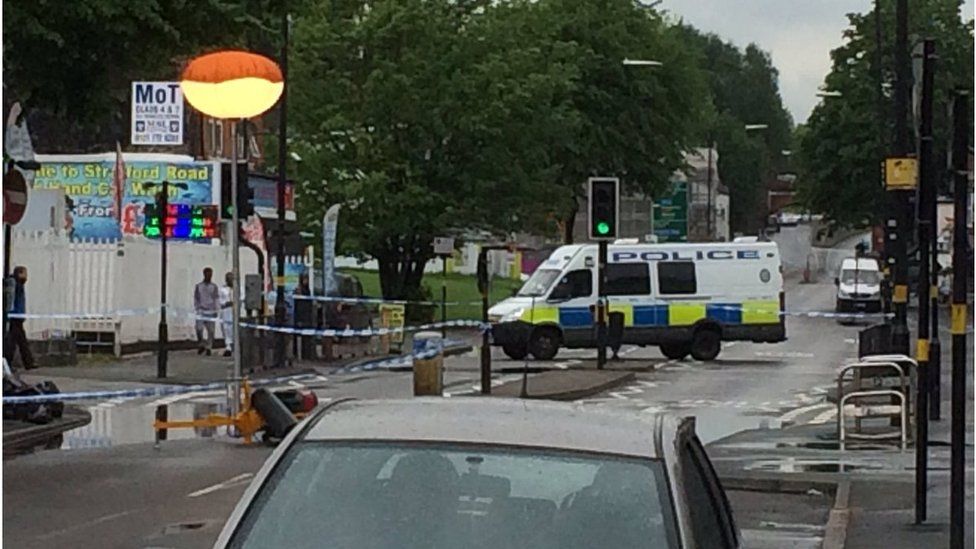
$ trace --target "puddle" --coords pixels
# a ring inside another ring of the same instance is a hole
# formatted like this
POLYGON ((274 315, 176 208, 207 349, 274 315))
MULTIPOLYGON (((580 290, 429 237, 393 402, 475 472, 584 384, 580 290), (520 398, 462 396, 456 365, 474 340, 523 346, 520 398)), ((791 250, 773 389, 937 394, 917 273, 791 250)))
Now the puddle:
POLYGON ((828 473, 862 471, 880 471, 884 469, 883 464, 877 462, 865 461, 821 460, 806 460, 787 457, 782 459, 757 460, 745 466, 744 470, 771 472, 791 473, 814 472, 828 473))
MULTIPOLYGON (((156 416, 156 406, 126 406, 106 407, 94 406, 87 409, 93 420, 87 425, 64 433, 60 450, 71 450, 93 448, 105 448, 129 444, 155 442, 155 432, 152 426, 156 416)), ((222 413, 227 409, 225 404, 212 403, 188 402, 168 405, 168 419, 173 420, 191 420, 205 417, 212 413, 222 413)), ((193 428, 171 429, 167 431, 167 440, 173 440, 204 438, 213 438, 219 434, 217 428, 193 428)))

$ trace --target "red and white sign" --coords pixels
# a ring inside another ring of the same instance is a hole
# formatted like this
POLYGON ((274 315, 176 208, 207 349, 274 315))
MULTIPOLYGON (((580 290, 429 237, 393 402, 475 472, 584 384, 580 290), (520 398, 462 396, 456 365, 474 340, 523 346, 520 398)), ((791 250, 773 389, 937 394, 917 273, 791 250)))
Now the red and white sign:
POLYGON ((13 169, 4 175, 3 184, 3 219, 4 223, 14 225, 20 222, 26 210, 28 199, 28 194, 26 181, 20 171, 13 169))

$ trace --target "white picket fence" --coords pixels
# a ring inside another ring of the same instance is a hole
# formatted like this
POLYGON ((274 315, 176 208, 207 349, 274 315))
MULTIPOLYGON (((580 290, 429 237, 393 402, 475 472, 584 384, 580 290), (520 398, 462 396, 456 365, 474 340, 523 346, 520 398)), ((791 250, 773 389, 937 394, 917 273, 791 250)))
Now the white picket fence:
MULTIPOLYGON (((60 332, 114 332, 117 353, 120 345, 157 340, 159 313, 124 315, 125 310, 157 308, 160 302, 160 243, 140 237, 128 237, 117 242, 97 241, 70 241, 65 234, 57 232, 13 232, 11 263, 28 267, 27 308, 29 314, 71 314, 102 315, 88 319, 29 319, 24 326, 31 339, 46 339, 60 332)), ((171 341, 194 338, 194 319, 176 313, 192 310, 194 285, 201 280, 203 267, 213 268, 215 284, 222 285, 225 273, 231 270, 231 255, 229 246, 170 241, 168 245, 167 276, 168 326, 171 341)), ((241 249, 241 273, 256 273, 258 262, 253 251, 241 249)))

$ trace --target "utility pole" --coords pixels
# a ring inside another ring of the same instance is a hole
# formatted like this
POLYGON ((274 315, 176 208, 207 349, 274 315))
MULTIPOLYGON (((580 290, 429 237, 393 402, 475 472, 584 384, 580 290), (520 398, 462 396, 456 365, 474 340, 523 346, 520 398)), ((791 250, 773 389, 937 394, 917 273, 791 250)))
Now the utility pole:
POLYGON ((713 140, 710 133, 709 137, 707 161, 707 210, 706 214, 707 224, 707 231, 708 241, 712 241, 713 213, 713 204, 712 200, 713 192, 712 188, 713 182, 713 170, 712 166, 713 156, 713 140))
MULTIPOLYGON (((941 267, 938 262, 938 186, 935 175, 933 153, 934 138, 932 129, 934 84, 933 80, 938 56, 935 52, 934 40, 924 40, 923 61, 923 83, 921 113, 923 124, 920 139, 920 150, 928 159, 922 158, 922 176, 928 178, 929 196, 928 209, 925 213, 919 208, 919 217, 927 216, 929 220, 931 282, 928 289, 928 294, 930 301, 930 344, 929 355, 930 407, 929 416, 932 421, 941 421, 941 344, 939 334, 939 279, 941 267)), ((919 280, 920 296, 927 281, 919 280)))
POLYGON ((916 422, 917 429, 916 446, 916 492, 915 523, 920 524, 925 522, 927 513, 928 401, 930 388, 928 381, 931 367, 930 356, 930 314, 935 314, 930 309, 931 299, 925 290, 929 283, 931 262, 930 247, 934 208, 930 206, 935 199, 935 184, 933 170, 933 152, 932 117, 934 58, 935 45, 933 40, 924 40, 924 47, 921 104, 919 201, 918 240, 920 251, 920 269, 918 279, 918 335, 916 351, 918 366, 918 378, 916 422))
MULTIPOLYGON (((283 17, 282 24, 283 41, 281 52, 280 66, 283 77, 283 88, 280 100, 279 109, 278 177, 277 194, 277 237, 275 285, 276 289, 275 316, 275 324, 280 327, 286 323, 286 307, 284 281, 285 275, 285 189, 287 178, 286 174, 287 136, 288 43, 289 39, 289 20, 287 4, 282 2, 283 17)), ((275 367, 283 367, 285 363, 286 338, 284 332, 275 334, 275 367)))
MULTIPOLYGON (((877 119, 879 126, 877 160, 883 164, 888 148, 888 138, 885 121, 886 116, 885 101, 883 85, 883 62, 882 47, 883 39, 881 17, 881 0, 874 0, 874 19, 875 45, 874 70, 876 81, 876 93, 877 119)), ((887 244, 891 242, 890 233, 891 229, 886 221, 884 228, 884 249, 882 271, 884 275, 882 289, 882 305, 884 316, 883 323, 891 324, 891 302, 892 296, 890 260, 891 250, 887 244)), ((884 172, 879 172, 879 186, 884 188, 884 172)), ((886 194, 890 208, 891 197, 886 194)))
POLYGON ((970 274, 967 268, 969 264, 967 199, 968 195, 967 161, 969 138, 968 92, 958 89, 955 94, 953 113, 954 132, 952 153, 954 182, 953 255, 953 275, 951 321, 952 345, 952 391, 950 479, 950 549, 963 549, 965 542, 965 493, 967 482, 965 476, 965 439, 967 374, 966 330, 968 317, 967 297, 970 274))
MULTIPOLYGON (((887 222, 889 242, 892 248, 888 263, 893 263, 894 286, 892 299, 895 316, 892 331, 892 344, 896 353, 910 354, 910 345, 907 318, 908 288, 907 282, 908 262, 907 253, 909 196, 906 190, 889 191, 889 217, 887 222)), ((894 157, 903 158, 909 153, 909 139, 907 123, 908 98, 910 71, 910 58, 908 54, 908 0, 897 0, 896 12, 895 69, 896 79, 894 91, 895 115, 894 157)))

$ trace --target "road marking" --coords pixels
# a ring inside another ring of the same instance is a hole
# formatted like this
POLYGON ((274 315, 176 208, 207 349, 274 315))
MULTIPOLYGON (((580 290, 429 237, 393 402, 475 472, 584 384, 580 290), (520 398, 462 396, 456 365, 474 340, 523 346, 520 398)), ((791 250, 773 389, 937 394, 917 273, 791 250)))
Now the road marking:
POLYGON ((138 510, 130 510, 103 516, 96 519, 85 521, 82 522, 69 527, 39 535, 36 539, 48 539, 62 535, 82 528, 86 528, 101 523, 106 522, 132 514, 143 511, 140 509, 138 510))
POLYGON ((833 405, 829 403, 819 403, 795 409, 785 413, 778 418, 781 423, 792 423, 795 419, 801 415, 818 410, 822 410, 833 407, 833 405))
POLYGON ((255 474, 251 473, 243 473, 225 481, 193 492, 187 495, 188 498, 193 498, 205 495, 217 491, 235 486, 249 480, 255 474))
POLYGON ((792 351, 758 351, 754 354, 759 357, 778 358, 814 358, 815 354, 806 352, 792 351))
POLYGON ((817 425, 824 424, 833 419, 836 418, 837 411, 835 406, 831 405, 831 409, 827 410, 813 418, 808 424, 817 425))

